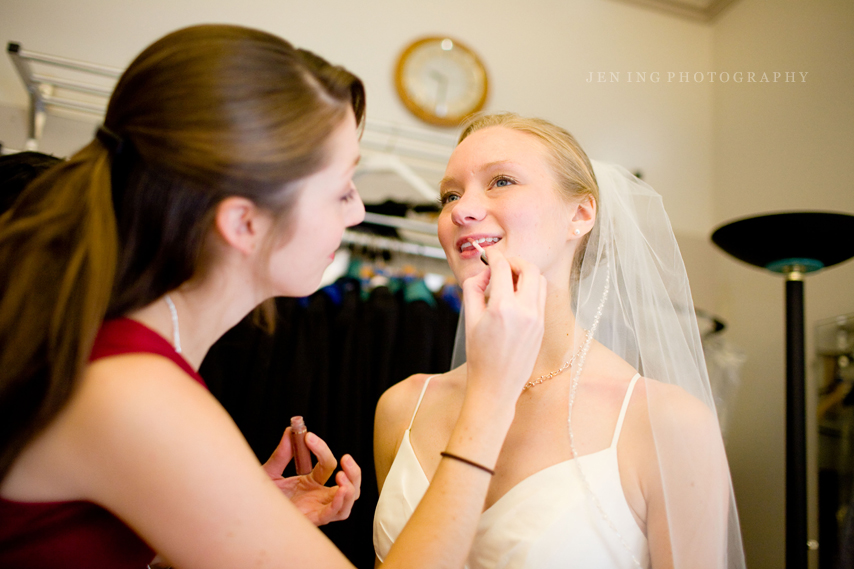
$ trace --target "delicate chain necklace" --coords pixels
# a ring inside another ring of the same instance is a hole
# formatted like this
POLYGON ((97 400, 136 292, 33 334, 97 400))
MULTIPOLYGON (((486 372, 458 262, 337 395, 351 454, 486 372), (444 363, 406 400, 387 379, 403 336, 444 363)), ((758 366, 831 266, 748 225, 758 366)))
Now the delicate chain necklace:
POLYGON ((173 342, 176 353, 182 353, 178 317, 176 308, 172 300, 167 293, 164 298, 169 308, 172 320, 173 338, 173 342))
POLYGON ((525 383, 523 387, 523 391, 542 383, 560 374, 567 369, 571 367, 576 359, 584 348, 591 331, 586 332, 585 340, 579 350, 569 361, 565 362, 561 368, 557 370, 541 376, 525 383))

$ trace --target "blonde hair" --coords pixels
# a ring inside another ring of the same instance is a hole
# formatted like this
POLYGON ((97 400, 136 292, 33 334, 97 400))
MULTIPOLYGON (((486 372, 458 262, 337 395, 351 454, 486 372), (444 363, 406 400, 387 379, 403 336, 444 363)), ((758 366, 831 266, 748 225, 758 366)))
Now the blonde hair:
MULTIPOLYGON (((575 138, 566 130, 543 119, 524 117, 514 113, 502 112, 503 113, 480 114, 474 115, 465 121, 459 138, 458 144, 476 131, 491 127, 503 127, 534 136, 541 142, 546 150, 549 163, 552 167, 558 194, 568 201, 576 201, 590 198, 597 206, 598 216, 599 189, 593 168, 588 157, 575 138)), ((589 232, 578 244, 573 265, 573 279, 577 278, 589 236, 589 232)))

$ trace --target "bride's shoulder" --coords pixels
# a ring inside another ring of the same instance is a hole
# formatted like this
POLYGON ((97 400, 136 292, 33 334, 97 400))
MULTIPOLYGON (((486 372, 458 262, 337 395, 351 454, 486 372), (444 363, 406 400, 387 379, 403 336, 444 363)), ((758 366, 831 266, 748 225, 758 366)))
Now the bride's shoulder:
POLYGON ((682 406, 686 407, 690 410, 698 406, 709 408, 707 404, 702 401, 700 397, 690 392, 682 386, 665 382, 653 378, 645 377, 641 378, 647 397, 665 404, 673 406, 682 406))
POLYGON ((433 421, 440 420, 436 415, 436 409, 445 409, 452 407, 447 404, 454 393, 463 393, 454 387, 459 381, 459 368, 448 373, 437 375, 419 374, 413 375, 388 388, 380 398, 377 405, 374 424, 374 445, 375 463, 379 484, 382 485, 400 446, 406 430, 413 419, 417 408, 420 421, 425 417, 433 421))
POLYGON ((443 374, 415 374, 389 387, 380 398, 377 407, 377 421, 381 420, 387 425, 397 427, 408 424, 423 393, 425 399, 432 401, 443 400, 450 397, 455 397, 464 388, 465 370, 465 365, 443 374), (424 392, 429 391, 429 396, 424 392))
POLYGON ((681 386, 663 382, 650 378, 642 377, 638 384, 638 403, 642 403, 646 408, 649 418, 660 423, 665 421, 675 428, 682 429, 687 436, 692 432, 698 433, 719 432, 716 413, 712 405, 681 386))
MULTIPOLYGON (((703 401, 711 399, 711 395, 693 394, 679 385, 660 381, 654 378, 646 377, 638 373, 639 378, 635 385, 632 397, 632 405, 648 408, 650 414, 665 413, 677 422, 695 423, 699 422, 706 423, 715 419, 715 413, 712 405, 703 401)), ((600 344, 595 344, 591 353, 599 357, 593 360, 597 372, 603 377, 610 378, 620 386, 629 382, 637 370, 621 358, 600 344)), ((625 387, 617 387, 618 392, 625 387)))

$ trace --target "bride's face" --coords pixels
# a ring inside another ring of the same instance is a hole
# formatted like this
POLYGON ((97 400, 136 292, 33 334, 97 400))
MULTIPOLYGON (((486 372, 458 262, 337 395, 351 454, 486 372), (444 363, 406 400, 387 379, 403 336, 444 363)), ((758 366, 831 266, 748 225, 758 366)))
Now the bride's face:
POLYGON ((504 255, 521 257, 537 265, 550 282, 564 282, 568 287, 572 256, 576 240, 572 234, 572 205, 558 195, 552 169, 542 143, 532 135, 504 127, 495 126, 478 130, 466 138, 453 152, 440 187, 442 210, 439 219, 439 237, 451 267, 460 282, 484 269, 476 249, 470 245, 469 239, 477 239, 482 247, 498 247, 504 255))

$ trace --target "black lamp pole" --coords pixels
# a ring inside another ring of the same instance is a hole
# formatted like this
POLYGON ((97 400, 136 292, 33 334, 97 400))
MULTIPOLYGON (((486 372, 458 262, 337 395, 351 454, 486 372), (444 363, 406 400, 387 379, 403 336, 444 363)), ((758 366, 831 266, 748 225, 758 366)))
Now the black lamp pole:
POLYGON ((786 434, 787 447, 786 456, 786 568, 807 568, 807 483, 806 460, 806 420, 804 310, 804 271, 797 265, 790 268, 786 273, 786 377, 787 381, 786 406, 787 415, 786 434))
POLYGON ((712 235, 712 241, 729 254, 748 263, 786 276, 786 550, 786 569, 806 569, 808 560, 807 514, 806 439, 804 308, 804 277, 807 273, 826 268, 854 257, 854 216, 846 214, 815 212, 798 212, 765 215, 731 222, 717 229, 712 235))

